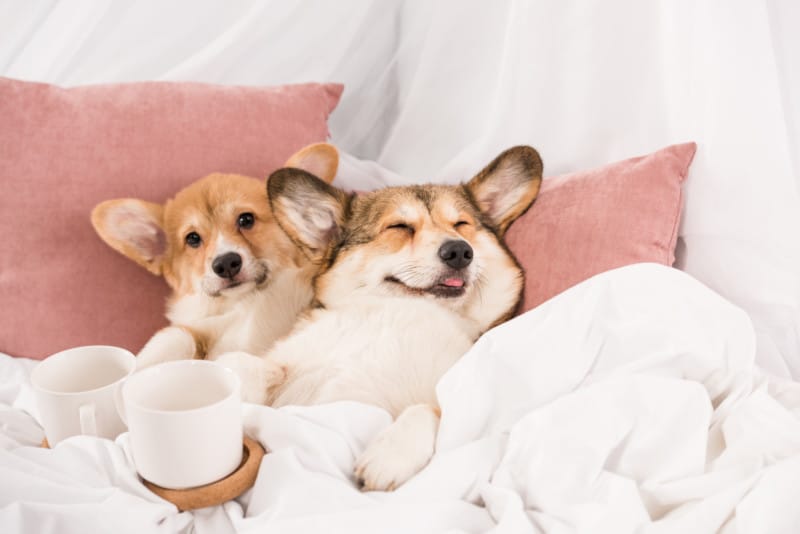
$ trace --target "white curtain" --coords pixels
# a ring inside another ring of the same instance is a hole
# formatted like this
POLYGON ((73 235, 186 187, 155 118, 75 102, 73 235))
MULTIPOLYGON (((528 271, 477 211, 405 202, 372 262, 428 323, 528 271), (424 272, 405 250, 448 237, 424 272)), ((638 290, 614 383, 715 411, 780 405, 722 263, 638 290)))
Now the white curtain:
POLYGON ((800 376, 800 81, 800 4, 789 0, 563 0, 429 1, 421 0, 309 0, 298 2, 243 0, 127 1, 0 0, 0 75, 70 85, 151 79, 192 80, 231 84, 274 84, 307 81, 339 81, 347 85, 343 100, 331 120, 333 141, 352 155, 377 162, 409 180, 453 181, 467 178, 502 149, 517 142, 535 145, 544 157, 547 175, 577 170, 648 152, 674 142, 696 140, 699 149, 686 186, 687 195, 679 249, 679 266, 748 311, 758 332, 760 364, 776 374, 800 376))

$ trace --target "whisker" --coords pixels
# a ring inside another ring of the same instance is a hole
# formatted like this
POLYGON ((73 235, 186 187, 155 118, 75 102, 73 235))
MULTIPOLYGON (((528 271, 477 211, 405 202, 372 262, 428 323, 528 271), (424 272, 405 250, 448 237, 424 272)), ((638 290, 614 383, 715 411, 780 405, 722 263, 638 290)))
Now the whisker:
POLYGON ((477 293, 479 302, 483 303, 483 290, 484 284, 488 282, 488 280, 480 269, 476 269, 475 280, 474 285, 476 293, 477 293))
POLYGON ((394 276, 408 285, 413 286, 425 286, 430 284, 437 276, 438 270, 428 266, 422 266, 412 261, 408 261, 399 265, 399 268, 394 272, 394 276))

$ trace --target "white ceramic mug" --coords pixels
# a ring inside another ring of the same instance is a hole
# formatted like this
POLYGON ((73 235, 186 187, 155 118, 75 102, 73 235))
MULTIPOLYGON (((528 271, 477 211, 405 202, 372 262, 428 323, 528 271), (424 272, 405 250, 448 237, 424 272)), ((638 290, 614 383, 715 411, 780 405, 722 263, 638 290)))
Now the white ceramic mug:
POLYGON ((140 371, 129 378, 122 388, 120 411, 128 423, 133 460, 139 474, 146 480, 164 488, 181 489, 196 487, 222 479, 238 468, 242 460, 243 444, 240 380, 231 370, 213 362, 201 360, 183 360, 163 363, 140 371))
POLYGON ((135 356, 123 348, 97 345, 73 348, 51 355, 36 366, 31 375, 31 381, 34 391, 38 414, 48 442, 51 447, 67 437, 82 434, 114 439, 127 428, 120 418, 115 404, 115 393, 122 383, 135 369, 135 356))

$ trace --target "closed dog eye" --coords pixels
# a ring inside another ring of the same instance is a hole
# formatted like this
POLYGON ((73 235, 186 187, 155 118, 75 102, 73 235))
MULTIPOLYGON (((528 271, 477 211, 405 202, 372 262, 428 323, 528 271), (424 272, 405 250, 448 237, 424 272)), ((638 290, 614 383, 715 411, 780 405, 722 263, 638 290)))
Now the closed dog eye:
POLYGON ((395 229, 405 231, 413 235, 415 233, 415 229, 411 226, 405 223, 399 222, 401 223, 395 223, 390 225, 386 227, 386 230, 395 229))

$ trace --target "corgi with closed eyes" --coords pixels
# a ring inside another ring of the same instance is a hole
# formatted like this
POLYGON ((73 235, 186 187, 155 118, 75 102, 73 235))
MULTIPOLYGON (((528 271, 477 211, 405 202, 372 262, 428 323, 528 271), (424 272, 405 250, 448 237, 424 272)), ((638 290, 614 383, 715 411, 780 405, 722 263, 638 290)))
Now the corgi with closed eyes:
MULTIPOLYGON (((137 355, 137 369, 169 360, 200 358, 214 359, 220 354, 236 350, 261 353, 290 331, 300 313, 308 307, 313 297, 312 281, 317 268, 280 227, 269 204, 262 180, 238 175, 217 173, 209 175, 186 187, 163 205, 130 198, 105 201, 94 208, 91 219, 96 232, 110 246, 156 275, 163 276, 172 291, 167 304, 167 317, 171 324, 154 335, 137 355)), ((325 182, 333 181, 338 165, 338 152, 331 144, 319 143, 300 150, 286 162, 286 166, 313 172, 325 182)))
POLYGON ((467 183, 458 186, 430 185, 391 187, 360 195, 347 194, 302 169, 278 169, 268 180, 268 198, 277 221, 319 271, 314 281, 315 304, 290 333, 261 358, 237 352, 221 356, 220 362, 236 370, 243 380, 243 391, 248 400, 274 406, 318 404, 344 400, 360 401, 386 409, 395 421, 371 442, 355 464, 354 478, 367 490, 392 490, 423 468, 433 455, 440 414, 435 391, 438 380, 472 345, 483 332, 513 316, 523 289, 523 272, 501 239, 509 225, 529 208, 538 194, 542 175, 542 161, 534 148, 520 145, 504 152, 467 183))

